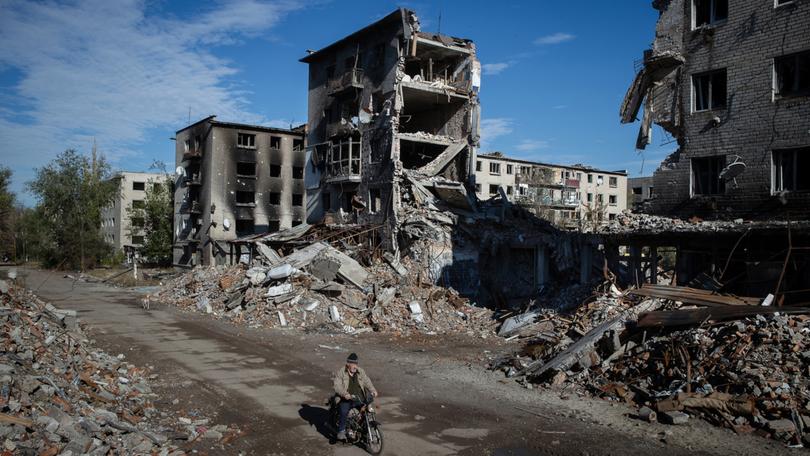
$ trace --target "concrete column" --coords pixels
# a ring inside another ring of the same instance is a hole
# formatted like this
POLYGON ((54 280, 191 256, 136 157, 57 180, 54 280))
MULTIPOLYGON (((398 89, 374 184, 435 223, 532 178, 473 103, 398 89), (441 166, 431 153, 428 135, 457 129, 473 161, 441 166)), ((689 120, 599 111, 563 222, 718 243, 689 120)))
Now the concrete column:
POLYGON ((587 284, 590 280, 590 275, 592 267, 593 253, 590 245, 585 244, 581 246, 580 253, 580 284, 587 284))
POLYGON ((649 263, 650 271, 650 284, 657 284, 657 271, 658 265, 657 250, 657 246, 650 246, 650 259, 649 263))
POLYGON ((549 274, 549 266, 548 251, 545 246, 535 247, 535 287, 537 288, 548 283, 550 279, 549 274))

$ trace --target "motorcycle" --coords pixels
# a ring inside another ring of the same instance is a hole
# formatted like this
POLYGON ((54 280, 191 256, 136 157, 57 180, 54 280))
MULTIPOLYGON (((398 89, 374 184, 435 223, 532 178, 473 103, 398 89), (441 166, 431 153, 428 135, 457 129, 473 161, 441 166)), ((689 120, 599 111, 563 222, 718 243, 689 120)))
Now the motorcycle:
MULTIPOLYGON (((356 407, 352 407, 348 413, 346 425, 346 443, 361 446, 370 454, 377 455, 381 453, 383 449, 383 435, 380 429, 380 424, 376 418, 376 412, 372 404, 374 401, 374 396, 369 394, 364 400, 353 397, 356 407)), ((339 424, 340 411, 339 408, 340 398, 335 396, 329 400, 330 408, 330 416, 331 426, 336 434, 339 424)))

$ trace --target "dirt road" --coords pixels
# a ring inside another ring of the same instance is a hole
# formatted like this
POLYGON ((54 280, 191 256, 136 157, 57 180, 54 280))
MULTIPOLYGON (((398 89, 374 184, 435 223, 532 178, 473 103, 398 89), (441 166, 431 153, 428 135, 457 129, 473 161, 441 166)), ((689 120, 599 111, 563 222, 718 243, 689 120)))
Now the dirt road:
POLYGON ((305 334, 294 331, 243 328, 202 315, 185 313, 166 307, 142 309, 139 293, 66 279, 60 274, 20 269, 27 286, 60 307, 78 310, 98 345, 113 354, 122 353, 135 364, 153 366, 159 376, 154 389, 166 400, 157 407, 210 416, 215 423, 234 424, 247 431, 244 437, 223 448, 213 443, 199 449, 211 454, 362 455, 361 449, 328 442, 321 425, 327 412, 322 403, 331 391, 331 372, 342 364, 348 352, 356 351, 381 394, 379 411, 386 442, 385 455, 583 455, 624 454, 690 455, 705 454, 775 454, 787 451, 781 446, 753 436, 739 436, 695 420, 684 426, 651 425, 627 418, 628 408, 563 392, 528 390, 483 368, 489 354, 510 348, 487 340, 437 336, 406 340, 372 334, 358 336, 305 334))

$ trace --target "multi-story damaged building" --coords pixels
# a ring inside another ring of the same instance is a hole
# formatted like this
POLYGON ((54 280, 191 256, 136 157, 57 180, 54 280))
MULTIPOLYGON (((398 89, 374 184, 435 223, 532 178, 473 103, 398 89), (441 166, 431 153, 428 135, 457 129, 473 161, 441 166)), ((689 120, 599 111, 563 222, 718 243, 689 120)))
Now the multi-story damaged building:
POLYGON ((234 251, 228 241, 255 234, 276 231, 303 223, 306 219, 306 190, 304 179, 306 163, 305 140, 305 128, 286 129, 222 122, 210 116, 176 132, 176 159, 177 173, 174 198, 175 212, 174 265, 181 266, 220 264, 233 262, 234 251))
POLYGON ((509 200, 520 204, 538 216, 561 226, 569 228, 582 228, 606 223, 626 209, 627 171, 607 171, 581 165, 558 165, 510 158, 499 152, 477 155, 475 167, 476 182, 475 189, 478 198, 484 200, 499 195, 501 188, 509 200))
POLYGON ((130 213, 133 208, 144 207, 148 189, 156 185, 166 185, 168 176, 160 173, 129 172, 123 171, 116 174, 114 178, 118 183, 118 191, 111 204, 102 210, 101 221, 101 230, 104 240, 113 247, 115 251, 121 251, 128 247, 136 248, 142 246, 145 240, 143 229, 145 221, 141 219, 131 217, 130 213))
POLYGON ((652 176, 648 176, 644 177, 628 178, 627 191, 627 208, 634 212, 643 212, 647 203, 652 200, 655 193, 653 178, 652 176))
POLYGON ((340 210, 355 214, 358 224, 386 224, 389 245, 397 226, 400 197, 399 184, 404 174, 417 171, 421 176, 436 176, 471 187, 474 176, 474 160, 479 139, 479 108, 480 68, 474 45, 470 40, 423 32, 414 12, 404 9, 399 9, 376 22, 301 59, 309 65, 308 142, 312 157, 312 182, 308 182, 310 204, 309 221, 319 221, 327 212, 340 210))
POLYGON ((651 126, 656 123, 677 140, 679 148, 664 161, 653 177, 655 193, 649 209, 655 213, 681 216, 765 218, 784 216, 789 212, 807 214, 810 199, 810 127, 810 2, 803 0, 655 0, 652 5, 660 11, 653 48, 644 54, 643 66, 628 92, 621 109, 622 122, 633 122, 642 111, 637 147, 643 149, 651 140, 651 126))

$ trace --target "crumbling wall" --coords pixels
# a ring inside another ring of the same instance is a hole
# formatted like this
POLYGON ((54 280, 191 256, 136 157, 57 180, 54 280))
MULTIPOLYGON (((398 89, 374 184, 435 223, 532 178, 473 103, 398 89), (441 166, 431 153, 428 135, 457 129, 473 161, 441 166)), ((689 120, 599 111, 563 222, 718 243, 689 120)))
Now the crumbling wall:
MULTIPOLYGON (((652 4, 661 11, 652 51, 645 59, 645 69, 650 70, 660 55, 683 55, 683 65, 645 88, 646 102, 638 144, 643 147, 649 140, 649 126, 653 121, 674 137, 680 148, 666 159, 654 174, 655 196, 651 205, 651 212, 686 217, 694 215, 705 217, 770 217, 784 215, 787 211, 807 213, 810 194, 799 192, 771 195, 771 151, 779 149, 801 147, 808 145, 807 120, 810 116, 810 102, 807 97, 780 98, 774 94, 773 58, 810 49, 810 35, 804 33, 810 20, 810 2, 797 2, 775 8, 773 2, 730 2, 727 21, 691 30, 691 2, 683 0, 661 0, 652 4), (723 156, 726 164, 736 161, 746 163, 745 171, 734 180, 727 180, 723 193, 709 196, 692 195, 692 158, 723 156), (727 69, 726 108, 692 112, 692 75, 717 69, 727 69)), ((623 107, 623 115, 631 112, 623 107)))

